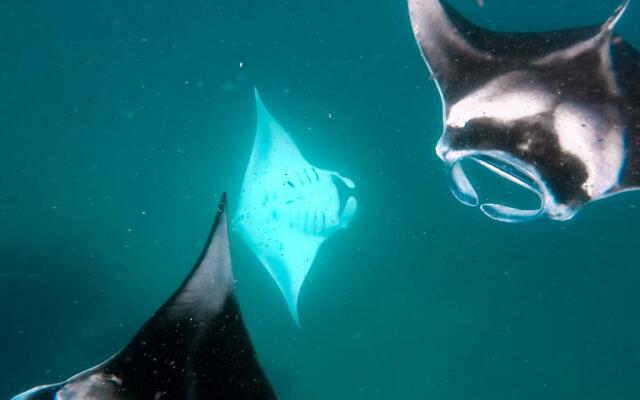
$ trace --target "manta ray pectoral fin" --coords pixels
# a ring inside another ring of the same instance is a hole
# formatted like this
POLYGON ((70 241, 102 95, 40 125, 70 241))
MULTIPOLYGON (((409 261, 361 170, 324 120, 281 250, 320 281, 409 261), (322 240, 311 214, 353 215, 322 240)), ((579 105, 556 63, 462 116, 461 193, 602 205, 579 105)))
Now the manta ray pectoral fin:
POLYGON ((62 384, 53 384, 51 385, 44 385, 35 387, 12 398, 11 400, 49 400, 54 398, 55 392, 62 384))
POLYGON ((300 293, 302 287, 320 246, 324 240, 319 238, 312 238, 294 231, 290 231, 282 234, 282 242, 285 246, 278 254, 271 252, 265 253, 261 258, 264 264, 276 282, 284 297, 291 315, 295 323, 300 327, 300 322, 298 308, 300 293))
POLYGON ((542 63, 554 52, 563 52, 569 55, 591 48, 583 44, 605 33, 608 35, 625 10, 628 0, 603 24, 569 30, 527 33, 498 32, 480 27, 467 19, 444 0, 408 0, 409 10, 414 35, 431 74, 435 78, 446 108, 449 102, 457 99, 466 92, 496 76, 521 67, 523 61, 535 61, 542 63))
POLYGON ((219 311, 228 297, 233 291, 233 277, 231 267, 231 259, 229 251, 227 217, 225 210, 226 206, 226 193, 223 193, 217 211, 215 222, 207 241, 205 248, 196 264, 188 277, 174 294, 163 306, 158 312, 170 319, 181 318, 186 314, 194 318, 205 319, 219 311))
POLYGON ((287 165, 308 165, 308 164, 287 132, 273 116, 265 106, 256 88, 255 91, 256 110, 257 120, 256 135, 250 163, 261 164, 266 173, 270 167, 278 171, 287 165))
POLYGON ((112 400, 152 399, 186 399, 199 400, 222 399, 275 399, 275 394, 261 368, 242 319, 233 288, 234 281, 231 267, 224 194, 207 241, 198 260, 185 280, 174 293, 142 327, 123 349, 104 362, 59 384, 39 387, 17 396, 13 400, 89 399, 112 400))
POLYGON ((222 194, 213 225, 201 254, 185 280, 174 293, 145 324, 125 348, 98 368, 98 372, 116 377, 125 385, 133 385, 129 392, 139 395, 132 398, 153 398, 146 396, 146 390, 153 388, 154 393, 167 391, 167 398, 181 398, 188 393, 188 388, 198 387, 198 394, 193 399, 230 398, 275 398, 267 379, 258 364, 254 350, 242 319, 235 295, 229 243, 226 207, 226 194, 222 194))
MULTIPOLYGON (((586 54, 595 52, 595 56, 601 59, 601 64, 607 66, 610 62, 610 55, 609 50, 614 28, 621 18, 628 7, 629 0, 626 0, 623 4, 616 8, 612 15, 604 22, 591 28, 591 35, 579 40, 569 43, 566 47, 555 50, 533 61, 532 65, 549 65, 556 64, 561 60, 574 60, 586 54)), ((618 95, 617 85, 612 80, 609 85, 611 91, 618 95)))
POLYGON ((264 105, 256 88, 254 93, 256 108, 256 119, 257 123, 256 130, 256 134, 253 149, 251 156, 251 162, 255 163, 260 162, 268 162, 265 158, 269 153, 270 149, 273 144, 272 135, 272 128, 270 124, 273 118, 264 105))
POLYGON ((478 62, 492 63, 492 54, 476 46, 467 39, 467 33, 475 33, 477 28, 465 19, 445 2, 438 0, 408 0, 408 6, 413 32, 421 52, 430 71, 430 77, 434 78, 444 102, 445 94, 450 95, 450 91, 455 89, 457 76, 458 64, 463 64, 471 65, 478 62))

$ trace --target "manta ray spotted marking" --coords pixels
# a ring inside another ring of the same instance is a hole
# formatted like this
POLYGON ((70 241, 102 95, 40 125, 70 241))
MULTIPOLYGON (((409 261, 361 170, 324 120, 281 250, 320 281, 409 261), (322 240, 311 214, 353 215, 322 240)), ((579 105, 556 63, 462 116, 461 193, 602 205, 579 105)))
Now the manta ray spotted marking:
POLYGON ((541 203, 537 209, 523 210, 499 204, 482 204, 481 209, 488 217, 507 222, 527 221, 545 215, 554 220, 570 220, 584 204, 619 193, 640 188, 640 54, 623 39, 613 36, 613 29, 627 8, 628 1, 618 8, 608 20, 596 26, 545 32, 517 33, 491 31, 472 24, 443 0, 408 0, 412 28, 419 47, 440 93, 443 106, 444 131, 435 150, 448 168, 453 194, 465 205, 476 206, 479 198, 459 162, 469 159, 537 194, 541 203))
POLYGON ((238 232, 272 276, 284 296, 293 319, 299 324, 298 311, 298 301, 300 290, 321 244, 339 230, 348 226, 357 210, 357 200, 351 195, 342 203, 337 185, 344 185, 348 189, 355 189, 354 182, 334 171, 324 170, 311 165, 303 156, 290 136, 265 107, 256 89, 255 96, 257 119, 256 137, 242 186, 238 210, 233 220, 233 226, 238 232))
POLYGON ((194 268, 179 288, 121 351, 106 361, 61 383, 37 387, 17 396, 11 400, 149 400, 179 399, 200 400, 225 399, 275 399, 275 394, 260 367, 236 302, 233 287, 233 277, 228 239, 225 200, 223 195, 207 244, 194 268))

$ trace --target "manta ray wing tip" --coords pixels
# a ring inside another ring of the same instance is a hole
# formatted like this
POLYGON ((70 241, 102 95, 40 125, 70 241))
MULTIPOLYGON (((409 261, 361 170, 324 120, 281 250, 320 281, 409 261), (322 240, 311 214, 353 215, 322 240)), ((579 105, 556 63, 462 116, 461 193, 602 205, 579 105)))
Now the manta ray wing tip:
POLYGON ((624 0, 616 9, 611 17, 607 19, 607 20, 603 25, 603 29, 606 31, 611 31, 619 21, 623 15, 630 4, 630 0, 624 0))
POLYGON ((264 109, 265 107, 258 90, 257 87, 254 87, 254 96, 256 104, 256 108, 260 109, 264 109))
POLYGON ((227 194, 226 192, 222 192, 221 196, 217 210, 218 213, 225 211, 227 199, 227 194))

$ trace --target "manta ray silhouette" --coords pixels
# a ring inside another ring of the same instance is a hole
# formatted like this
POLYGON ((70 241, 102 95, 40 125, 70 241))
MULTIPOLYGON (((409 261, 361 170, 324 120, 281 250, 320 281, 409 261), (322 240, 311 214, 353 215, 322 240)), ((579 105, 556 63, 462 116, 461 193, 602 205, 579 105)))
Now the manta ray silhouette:
POLYGON ((351 195, 342 204, 337 185, 343 185, 352 190, 355 186, 351 180, 334 171, 322 170, 308 163, 302 155, 289 135, 271 115, 265 107, 256 90, 255 95, 257 118, 257 130, 254 145, 241 190, 238 210, 233 220, 234 227, 273 277, 285 298, 293 318, 298 325, 298 300, 301 287, 321 244, 340 229, 347 227, 357 210, 357 200, 351 195))
POLYGON ((208 240, 196 265, 180 287, 121 351, 103 363, 60 383, 37 387, 17 396, 11 400, 138 400, 185 399, 203 400, 220 399, 275 399, 275 394, 260 367, 240 314, 233 290, 233 278, 229 248, 224 194, 208 240))
POLYGON ((625 191, 639 189, 640 182, 640 54, 621 38, 613 36, 612 30, 627 8, 628 0, 605 22, 595 26, 547 32, 515 33, 489 31, 472 24, 443 0, 408 0, 413 33, 440 93, 443 106, 444 131, 435 150, 448 168, 453 194, 465 205, 476 206, 479 199, 459 161, 471 159, 538 195, 541 203, 537 209, 525 210, 498 204, 483 204, 480 209, 491 218, 507 222, 527 221, 545 215, 554 220, 567 220, 573 217, 584 204, 625 191))

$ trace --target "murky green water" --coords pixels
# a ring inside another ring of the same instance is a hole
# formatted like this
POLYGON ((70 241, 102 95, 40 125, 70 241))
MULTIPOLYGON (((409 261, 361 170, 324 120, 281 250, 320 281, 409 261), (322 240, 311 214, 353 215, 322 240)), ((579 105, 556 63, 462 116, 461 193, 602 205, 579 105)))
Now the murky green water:
MULTIPOLYGON (((360 210, 352 226, 323 245, 301 294, 300 307, 301 329, 294 326, 275 283, 237 235, 231 242, 240 304, 261 361, 281 399, 640 399, 640 264, 636 256, 640 243, 640 193, 630 193, 587 206, 574 220, 563 223, 545 221, 515 225, 497 223, 458 203, 449 193, 442 167, 433 150, 441 129, 441 105, 412 36, 405 1, 322 0, 258 1, 243 0, 136 2, 122 1, 64 2, 3 0, 0 11, 0 398, 6 398, 37 384, 58 381, 99 362, 118 350, 182 280, 203 246, 220 192, 228 190, 233 210, 253 141, 255 125, 253 87, 257 85, 265 102, 314 165, 340 171, 356 181, 360 210)), ((502 30, 539 30, 596 23, 606 18, 619 3, 615 0, 568 0, 562 1, 486 0, 483 9, 473 0, 451 1, 478 24, 502 30)), ((634 0, 617 31, 640 48, 640 2, 634 0)))

